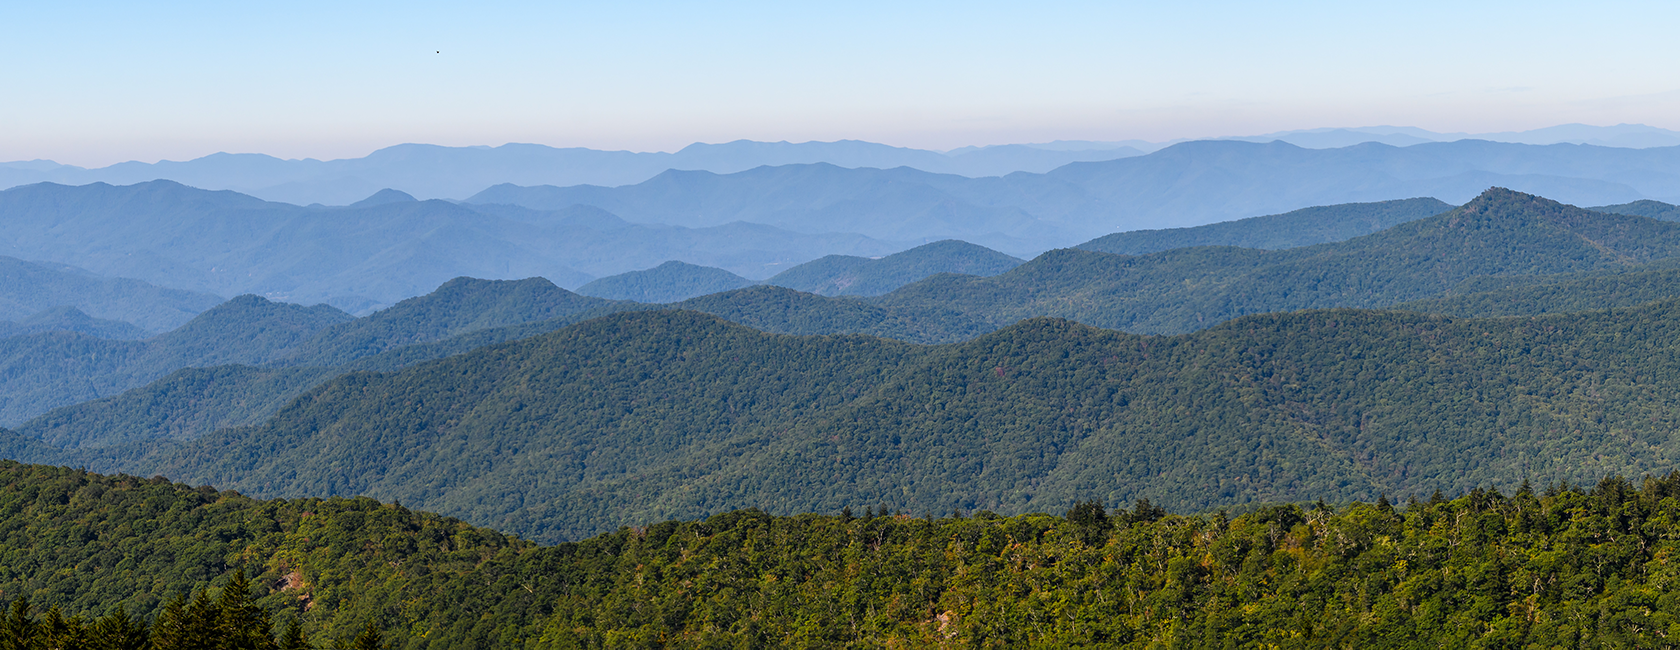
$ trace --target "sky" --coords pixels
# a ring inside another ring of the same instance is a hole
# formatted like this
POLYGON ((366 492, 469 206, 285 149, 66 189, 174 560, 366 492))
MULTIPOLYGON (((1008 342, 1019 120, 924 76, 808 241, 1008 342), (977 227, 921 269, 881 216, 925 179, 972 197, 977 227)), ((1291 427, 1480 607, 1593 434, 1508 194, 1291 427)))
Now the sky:
POLYGON ((46 159, 89 167, 124 161, 184 160, 220 151, 265 153, 288 158, 345 158, 406 141, 456 146, 518 143, 669 152, 693 142, 859 139, 929 149, 1050 140, 1164 140, 1387 124, 1450 132, 1516 131, 1568 123, 1641 123, 1680 131, 1679 3, 1667 2, 1034 2, 353 2, 63 2, 3 2, 0 17, 0 161, 46 159))

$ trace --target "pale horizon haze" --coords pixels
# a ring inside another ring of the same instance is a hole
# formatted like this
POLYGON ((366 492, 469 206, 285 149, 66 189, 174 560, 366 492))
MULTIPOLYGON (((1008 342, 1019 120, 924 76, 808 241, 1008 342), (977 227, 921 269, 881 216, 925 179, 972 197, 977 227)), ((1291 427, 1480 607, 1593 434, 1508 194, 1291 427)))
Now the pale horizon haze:
POLYGON ((1680 44, 1670 33, 1680 21, 1680 4, 1648 2, 1329 3, 880 3, 464 3, 416 2, 164 3, 8 3, 0 18, 0 161, 47 159, 91 168, 129 160, 190 159, 220 151, 265 153, 285 158, 347 158, 406 141, 459 146, 522 142, 616 150, 673 151, 693 142, 857 139, 926 149, 1051 140, 1166 140, 1384 124, 1415 126, 1439 132, 1517 131, 1566 123, 1639 123, 1680 130, 1680 44))

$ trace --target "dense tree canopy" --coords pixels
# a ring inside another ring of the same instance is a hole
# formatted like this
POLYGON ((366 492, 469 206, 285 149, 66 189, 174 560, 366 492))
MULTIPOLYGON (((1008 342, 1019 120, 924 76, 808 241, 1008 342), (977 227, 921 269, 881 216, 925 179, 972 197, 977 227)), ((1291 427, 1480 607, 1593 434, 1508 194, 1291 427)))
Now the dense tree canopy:
POLYGON ((0 503, 1 594, 12 610, 0 623, 7 648, 302 648, 306 639, 339 647, 452 648, 711 646, 1226 647, 1665 647, 1680 630, 1674 554, 1680 550, 1680 474, 1634 482, 1611 476, 1590 488, 1521 486, 1510 496, 1478 487, 1456 498, 1330 505, 1265 504, 1238 514, 1171 515, 1146 500, 1114 510, 1084 499, 1063 515, 911 514, 882 505, 780 518, 752 509, 620 530, 582 541, 543 548, 446 519, 368 500, 258 501, 215 489, 7 463, 0 503))

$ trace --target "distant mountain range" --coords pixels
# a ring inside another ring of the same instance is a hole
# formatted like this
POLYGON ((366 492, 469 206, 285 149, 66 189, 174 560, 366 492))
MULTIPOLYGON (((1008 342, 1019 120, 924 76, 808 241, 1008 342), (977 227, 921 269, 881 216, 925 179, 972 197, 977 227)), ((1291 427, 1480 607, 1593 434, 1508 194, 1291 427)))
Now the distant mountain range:
MULTIPOLYGON (((885 255, 910 246, 846 233, 802 234, 758 224, 735 223, 699 228, 631 224, 596 208, 574 206, 550 212, 509 206, 467 206, 441 201, 412 201, 387 193, 382 200, 354 208, 309 208, 265 201, 229 191, 210 192, 166 180, 126 186, 38 184, 0 191, 0 215, 4 215, 8 235, 0 245, 0 254, 77 267, 99 274, 223 296, 252 293, 303 304, 326 302, 357 313, 425 293, 455 276, 507 279, 541 276, 567 287, 578 287, 594 277, 647 268, 672 259, 722 268, 760 279, 825 254, 885 255)), ((49 306, 72 305, 96 317, 130 320, 151 331, 164 331, 219 301, 212 296, 187 313, 151 317, 136 303, 119 316, 90 301, 18 297, 20 307, 6 304, 0 291, 0 319, 17 319, 49 306)), ((139 290, 116 292, 110 300, 142 301, 148 293, 139 290)), ((39 286, 19 278, 9 286, 39 286)))
POLYGON ((1367 142, 1378 142, 1395 146, 1406 146, 1428 142, 1449 142, 1463 140, 1479 140, 1533 145, 1580 144, 1608 147, 1637 148, 1667 147, 1680 145, 1680 132, 1641 124, 1620 124, 1612 126, 1595 126, 1580 124, 1567 124, 1531 130, 1479 133, 1440 133, 1412 127, 1379 126, 1347 128, 1326 128, 1286 131, 1262 135, 1221 138, 1257 142, 1282 141, 1308 148, 1337 148, 1367 142))
MULTIPOLYGON (((362 158, 330 160, 285 160, 261 154, 215 154, 188 161, 128 162, 90 170, 44 160, 0 162, 0 189, 37 182, 130 184, 165 179, 204 189, 233 190, 268 200, 299 204, 347 205, 389 187, 422 199, 462 199, 495 184, 619 186, 643 182, 668 169, 732 173, 764 166, 825 163, 848 168, 911 168, 927 172, 972 177, 1002 176, 1017 172, 1044 173, 1069 163, 1111 160, 1153 152, 1184 141, 1069 141, 965 147, 947 152, 912 149, 859 141, 789 143, 741 141, 717 144, 696 143, 673 153, 610 151, 525 144, 466 147, 406 144, 381 149, 362 158)), ((1323 128, 1214 139, 1288 143, 1307 148, 1336 148, 1371 142, 1403 147, 1419 143, 1476 140, 1540 145, 1569 144, 1642 148, 1680 145, 1680 132, 1641 125, 1592 126, 1573 124, 1519 132, 1483 133, 1438 133, 1412 127, 1323 128)))
POLYGON ((1191 226, 1333 204, 1427 197, 1458 205, 1490 186, 1502 186, 1582 206, 1680 197, 1680 147, 1634 149, 1573 145, 1543 146, 1472 141, 1421 144, 1404 148, 1372 143, 1336 149, 1307 149, 1280 142, 1198 141, 1173 146, 1147 155, 1101 162, 1071 164, 1044 174, 1019 173, 1000 178, 970 178, 908 169, 849 169, 825 164, 766 167, 733 174, 668 171, 646 182, 618 188, 497 185, 468 199, 469 204, 508 204, 550 210, 581 204, 599 207, 634 222, 705 228, 742 220, 799 232, 850 232, 888 241, 961 239, 1020 257, 1123 231, 1191 226))
POLYGON ((300 204, 346 205, 390 187, 422 199, 460 199, 499 183, 615 186, 642 182, 670 168, 731 173, 769 165, 826 163, 844 167, 909 168, 968 176, 999 176, 1019 171, 1044 172, 1071 162, 1106 160, 1143 153, 1125 146, 1098 146, 1085 150, 1050 150, 1027 146, 1008 146, 951 154, 856 141, 790 143, 741 141, 719 144, 696 143, 674 153, 646 153, 510 144, 494 147, 449 147, 408 143, 379 150, 363 158, 332 160, 284 160, 260 154, 216 154, 184 162, 122 163, 94 170, 41 161, 0 163, 0 189, 42 181, 76 185, 98 182, 122 185, 164 179, 202 188, 234 190, 268 200, 300 204))
POLYGON ((1067 165, 1047 173, 973 178, 910 169, 846 168, 828 164, 783 165, 729 174, 671 170, 641 184, 616 188, 496 185, 463 204, 416 200, 400 191, 370 193, 370 201, 350 208, 309 208, 157 181, 127 186, 37 184, 0 191, 0 210, 9 228, 0 255, 75 266, 98 274, 221 296, 251 293, 302 303, 325 302, 359 314, 425 292, 455 276, 506 279, 540 276, 574 289, 595 278, 651 268, 669 260, 716 268, 757 282, 824 255, 883 256, 936 240, 959 239, 1021 258, 1118 232, 1200 225, 1317 206, 1423 197, 1459 204, 1495 184, 1580 205, 1621 204, 1680 196, 1680 147, 1633 149, 1570 145, 1541 146, 1469 141, 1397 147, 1367 144, 1337 149, 1305 149, 1288 144, 1211 141, 1180 144, 1145 156, 1067 165))
MULTIPOLYGON (((1663 147, 1680 145, 1680 132, 1641 124, 1620 124, 1612 126, 1593 126, 1576 123, 1522 131, 1473 133, 1465 132, 1436 132, 1415 127, 1379 126, 1301 129, 1246 136, 1229 136, 1203 139, 1244 141, 1261 143, 1279 141, 1306 148, 1337 148, 1372 142, 1402 147, 1430 142, 1449 142, 1471 140, 1541 145, 1562 144, 1582 144, 1610 147, 1637 148, 1663 147)), ((1124 147, 1151 152, 1192 139, 1177 139, 1160 142, 1137 140, 1111 141, 1060 141, 1022 145, 1011 145, 1057 150, 1086 150, 1110 147, 1124 147)), ((986 147, 966 147, 950 153, 965 153, 986 147)))

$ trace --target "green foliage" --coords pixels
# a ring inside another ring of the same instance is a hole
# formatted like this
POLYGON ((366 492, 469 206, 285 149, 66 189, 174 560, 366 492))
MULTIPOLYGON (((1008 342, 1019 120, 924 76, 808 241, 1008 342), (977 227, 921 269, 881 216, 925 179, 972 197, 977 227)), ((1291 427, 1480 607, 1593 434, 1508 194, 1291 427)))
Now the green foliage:
POLYGON ((838 510, 848 505, 885 503, 918 511, 1061 512, 1085 499, 1121 504, 1142 498, 1182 513, 1242 504, 1325 499, 1340 501, 1519 485, 1523 479, 1586 481, 1596 476, 1664 471, 1680 458, 1680 444, 1668 434, 1680 418, 1679 301, 1632 309, 1514 319, 1456 320, 1410 313, 1340 310, 1245 317, 1192 335, 1132 336, 1053 319, 1033 319, 961 344, 925 347, 863 337, 794 337, 764 334, 691 312, 627 312, 387 374, 353 374, 318 387, 261 426, 224 430, 179 448, 101 456, 84 451, 45 460, 226 485, 266 496, 366 494, 431 509, 543 541, 578 539, 625 524, 697 517, 749 505, 780 513, 838 510))
POLYGON ((873 296, 888 293, 900 287, 936 274, 951 273, 988 277, 1002 273, 1020 265, 1022 260, 981 246, 957 240, 941 240, 876 259, 843 255, 830 255, 790 268, 769 279, 765 283, 825 296, 873 296))
POLYGON ((607 301, 580 295, 565 290, 542 278, 518 280, 484 280, 462 277, 445 283, 429 294, 409 299, 360 319, 351 320, 323 330, 275 362, 287 365, 335 367, 405 346, 434 342, 475 331, 562 318, 602 307, 607 301))
POLYGON ((522 585, 537 584, 532 544, 454 520, 364 498, 258 501, 230 492, 129 476, 102 476, 73 469, 0 463, 0 595, 14 603, 8 629, 17 630, 17 607, 31 605, 78 618, 111 615, 82 626, 91 631, 121 627, 130 636, 149 619, 153 641, 165 647, 273 647, 270 618, 284 622, 281 645, 289 638, 339 639, 347 643, 376 623, 396 648, 487 647, 505 634, 535 634, 547 612, 522 585), (232 646, 167 645, 163 639, 212 636, 232 646))
POLYGON ((7 572, 29 574, 0 582, 12 602, 0 621, 0 641, 17 648, 308 648, 307 637, 330 639, 332 648, 794 647, 1179 647, 1660 647, 1680 631, 1680 604, 1671 587, 1680 577, 1680 472, 1635 483, 1611 476, 1589 490, 1559 485, 1537 494, 1525 483, 1510 496, 1484 488, 1396 507, 1386 498, 1338 507, 1273 504, 1236 516, 1187 517, 1167 514, 1146 501, 1107 513, 1098 501, 1081 500, 1063 518, 1043 514, 922 517, 865 506, 864 514, 773 516, 755 508, 619 530, 578 542, 540 548, 448 520, 366 500, 257 501, 213 489, 7 463, 0 515, 7 572), (167 547, 210 550, 176 554, 174 567, 201 577, 198 584, 147 561, 167 547))
POLYGON ((993 325, 957 312, 936 306, 881 306, 854 299, 825 297, 774 286, 758 286, 725 293, 699 297, 665 307, 701 312, 770 333, 810 335, 827 334, 865 334, 909 342, 933 344, 966 340, 995 329, 993 325))
POLYGON ((77 332, 100 338, 113 339, 145 339, 151 334, 127 322, 94 318, 73 307, 61 306, 43 310, 27 317, 18 322, 0 321, 0 338, 52 331, 66 331, 77 332))
POLYGON ((1680 630, 1680 604, 1671 587, 1680 574, 1671 558, 1680 546, 1680 477, 1635 484, 1609 478, 1590 491, 1571 489, 1509 496, 1477 488, 1461 498, 1394 508, 1386 500, 1340 508, 1276 506, 1230 519, 1171 517, 1125 523, 1092 538, 1075 522, 1039 514, 1009 518, 777 517, 746 511, 617 532, 576 546, 616 546, 611 556, 597 561, 560 600, 536 648, 557 648, 643 645, 793 647, 1666 647, 1680 630))
POLYGON ((700 266, 677 261, 667 261, 652 269, 634 271, 602 278, 589 282, 578 289, 579 294, 614 300, 627 300, 645 303, 668 303, 750 286, 755 282, 722 269, 700 266))
POLYGON ((1620 272, 1518 277, 1484 277, 1467 280, 1445 295, 1395 305, 1396 309, 1465 317, 1510 316, 1573 312, 1610 308, 1627 308, 1651 302, 1680 298, 1680 271, 1670 259, 1620 272))
POLYGON ((241 296, 208 310, 174 331, 143 341, 106 340, 69 332, 50 332, 0 340, 0 424, 13 425, 57 407, 113 395, 155 381, 183 367, 197 367, 229 364, 259 364, 279 356, 329 325, 349 320, 350 316, 328 306, 305 307, 271 302, 256 296, 241 296))
POLYGON ((1680 221, 1680 206, 1652 200, 1638 200, 1630 203, 1595 207, 1591 210, 1608 213, 1641 216, 1664 221, 1680 221))
POLYGON ((1458 209, 1343 242, 1276 251, 1215 247, 1177 249, 1143 256, 1122 256, 1078 250, 1054 250, 994 279, 938 275, 879 298, 880 305, 942 306, 1001 326, 1032 316, 1057 316, 1100 327, 1143 333, 1188 332, 1246 314, 1333 307, 1383 307, 1442 294, 1467 279, 1479 276, 1529 276, 1625 268, 1680 254, 1680 224, 1582 210, 1530 195, 1494 188, 1458 209))
POLYGON ((1218 246, 1278 250, 1346 240, 1452 210, 1454 206, 1432 198, 1414 198, 1368 203, 1353 203, 1305 208, 1282 214, 1254 217, 1194 227, 1121 232, 1098 238, 1075 247, 1085 250, 1126 255, 1141 255, 1180 248, 1218 246))
POLYGON ((56 409, 15 428, 15 433, 62 448, 106 447, 128 443, 164 440, 187 441, 221 428, 258 424, 303 392, 339 373, 327 369, 315 368, 262 369, 229 364, 210 368, 185 368, 148 385, 105 398, 56 409))
MULTIPOLYGON (((459 277, 427 295, 409 300, 365 318, 353 319, 328 306, 304 308, 245 295, 216 308, 180 329, 147 342, 106 342, 60 333, 0 343, 0 355, 8 351, 17 371, 9 382, 0 382, 0 403, 27 415, 44 405, 88 400, 41 414, 15 428, 21 435, 64 448, 106 447, 128 443, 191 439, 219 428, 259 423, 310 387, 357 367, 391 369, 485 344, 474 338, 466 348, 415 348, 435 341, 514 324, 554 320, 548 328, 509 331, 511 335, 541 333, 574 321, 554 317, 577 317, 608 302, 569 293, 540 278, 517 281, 486 281, 459 277), (339 365, 335 368, 297 366, 310 360, 339 365), (269 364, 270 368, 257 368, 226 363, 269 364)), ((34 455, 35 460, 51 460, 51 456, 34 455)))
MULTIPOLYGON (((283 637, 274 639, 269 612, 249 599, 250 585, 240 570, 213 600, 206 589, 195 592, 190 603, 183 594, 170 601, 157 616, 155 626, 131 617, 121 605, 105 616, 86 622, 80 617, 65 620, 57 607, 50 608, 42 619, 33 616, 28 598, 13 599, 8 616, 0 624, 0 642, 7 648, 53 650, 308 650, 312 648, 296 617, 291 618, 283 637)), ((380 629, 370 622, 353 641, 335 641, 334 647, 382 649, 380 629)))
MULTIPOLYGON (((536 279, 516 282, 457 280, 429 296, 407 301, 386 311, 330 328, 292 349, 302 350, 285 363, 302 358, 345 362, 335 368, 226 366, 182 369, 155 382, 108 397, 56 409, 15 427, 16 434, 61 448, 84 449, 189 440, 221 428, 259 424, 306 391, 334 377, 358 370, 389 371, 499 343, 543 334, 587 319, 626 310, 647 310, 655 306, 585 299, 536 279), (533 292, 563 303, 569 296, 574 304, 568 308, 521 298, 533 292), (555 312, 567 315, 533 322, 523 320, 555 312), (438 341, 430 339, 456 330, 466 331, 438 341), (477 329, 500 321, 519 324, 477 329), (590 310, 567 313, 571 308, 593 305, 590 310)), ((995 328, 966 316, 934 308, 887 308, 847 299, 826 298, 775 287, 756 287, 693 299, 679 304, 773 332, 804 334, 854 332, 933 344, 966 339, 995 328)), ((43 462, 72 462, 60 453, 40 447, 11 457, 43 462)), ((130 451, 112 449, 105 455, 122 456, 130 451)))

